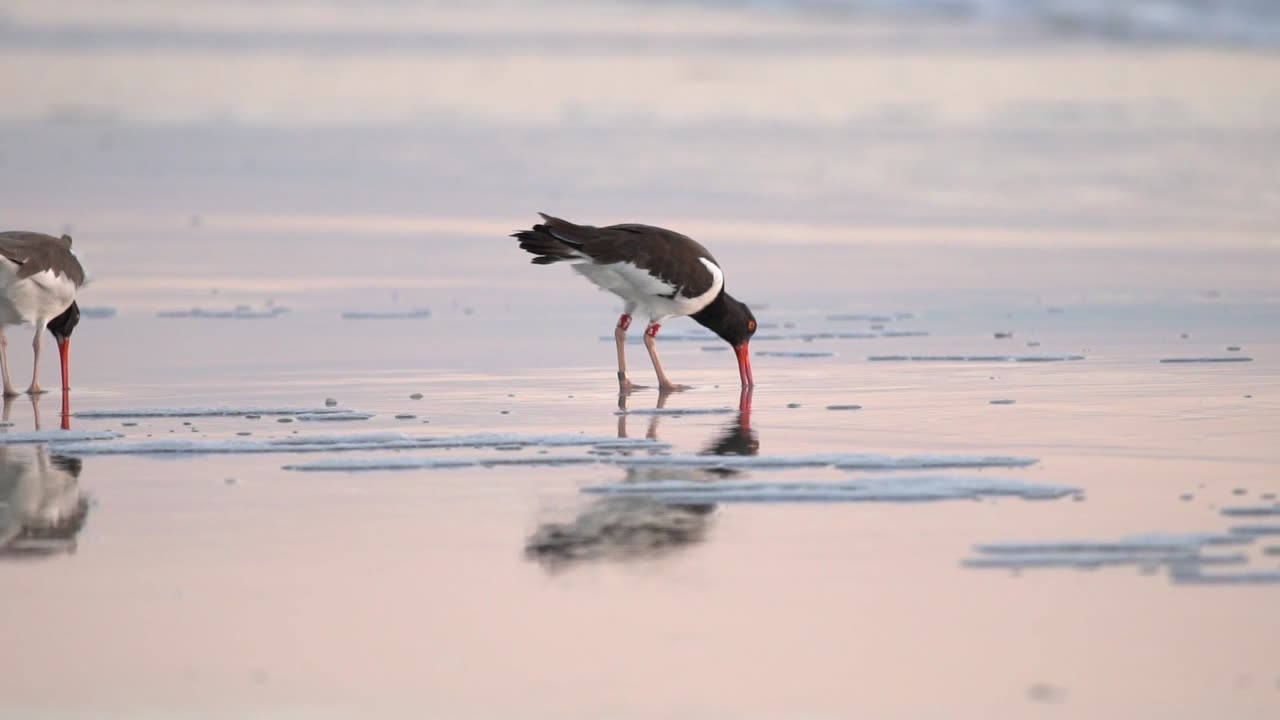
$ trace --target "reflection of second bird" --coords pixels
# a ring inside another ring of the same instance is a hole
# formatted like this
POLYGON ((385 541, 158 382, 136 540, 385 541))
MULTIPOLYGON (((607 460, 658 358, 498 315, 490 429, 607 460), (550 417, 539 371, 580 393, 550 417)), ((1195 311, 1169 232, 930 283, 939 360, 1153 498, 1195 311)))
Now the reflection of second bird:
POLYGON ((80 490, 79 481, 82 465, 79 458, 50 454, 45 446, 0 446, 0 555, 25 556, 54 554, 71 550, 88 514, 89 503, 80 490))

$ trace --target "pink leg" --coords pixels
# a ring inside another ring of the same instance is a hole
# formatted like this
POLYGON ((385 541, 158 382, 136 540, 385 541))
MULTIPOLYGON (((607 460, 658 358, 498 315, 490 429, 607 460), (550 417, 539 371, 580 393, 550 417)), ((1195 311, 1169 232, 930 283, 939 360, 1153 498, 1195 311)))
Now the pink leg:
POLYGON ((626 368, 625 345, 626 336, 632 320, 630 314, 624 313, 620 317, 615 330, 615 336, 617 352, 618 370, 617 376, 620 388, 624 390, 628 390, 643 387, 632 383, 627 379, 626 368))
POLYGON ((673 384, 665 373, 661 364, 656 347, 656 337, 661 325, 657 323, 651 323, 646 330, 644 340, 645 345, 648 351, 659 381, 660 389, 671 391, 688 389, 688 386, 673 384))
POLYGON ((5 397, 13 397, 19 394, 12 386, 8 370, 7 351, 7 339, 3 332, 3 327, 0 327, 0 374, 3 380, 3 393, 5 397))

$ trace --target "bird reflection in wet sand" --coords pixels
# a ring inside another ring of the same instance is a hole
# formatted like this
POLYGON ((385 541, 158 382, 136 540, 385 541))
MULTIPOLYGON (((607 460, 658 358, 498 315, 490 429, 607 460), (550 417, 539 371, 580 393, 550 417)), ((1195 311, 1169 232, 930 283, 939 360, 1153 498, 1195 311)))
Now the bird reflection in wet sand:
MULTIPOLYGON (((673 504, 642 496, 600 498, 587 505, 571 523, 542 523, 526 543, 525 555, 553 570, 590 560, 620 560, 659 556, 704 540, 715 504, 673 504)), ((750 424, 752 387, 745 387, 741 393, 738 413, 702 454, 719 455, 756 455, 759 450, 759 441, 750 424)), ((626 468, 623 482, 688 481, 712 482, 738 473, 731 469, 699 469, 649 466, 640 468, 626 468)), ((645 436, 656 440, 661 416, 652 415, 645 436)), ((627 415, 621 414, 618 421, 618 438, 627 438, 627 415)), ((656 408, 664 409, 670 393, 660 393, 656 408)), ((625 411, 629 392, 619 395, 619 408, 625 411)))
MULTIPOLYGON (((69 392, 65 390, 61 393, 60 430, 70 430, 70 407, 69 392)), ((43 429, 39 404, 42 398, 38 393, 29 396, 32 408, 34 429, 38 431, 43 429)), ((3 410, 2 421, 7 425, 10 421, 12 408, 17 396, 3 396, 3 410)))
POLYGON ((73 552, 76 548, 76 539, 86 520, 90 504, 78 485, 83 463, 79 458, 50 454, 46 446, 0 446, 0 559, 45 557, 73 552))

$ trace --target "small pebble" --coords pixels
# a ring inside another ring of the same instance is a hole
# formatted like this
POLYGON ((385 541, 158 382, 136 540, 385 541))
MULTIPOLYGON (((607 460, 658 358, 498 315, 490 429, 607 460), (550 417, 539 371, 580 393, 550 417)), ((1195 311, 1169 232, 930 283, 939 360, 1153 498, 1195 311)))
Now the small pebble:
POLYGON ((248 436, 252 434, 250 431, 240 431, 236 433, 239 436, 248 436))
POLYGON ((1011 405, 1016 403, 1016 400, 1012 399, 996 399, 992 400, 989 400, 989 404, 996 405, 1011 405))
POLYGON ((1027 347, 1038 347, 1042 344, 1038 341, 1028 341, 1026 344, 1027 347))
POLYGON ((499 413, 505 415, 510 414, 510 411, 508 410, 500 410, 499 413))
POLYGON ((1181 333, 1180 337, 1183 339, 1187 339, 1191 336, 1187 333, 1181 333))
POLYGON ((1179 495, 1179 500, 1184 501, 1190 501, 1194 499, 1194 495, 1189 493, 1179 495))
POLYGON ((254 414, 248 414, 244 416, 247 419, 260 419, 262 415, 254 414))
POLYGON ((862 409, 862 406, 854 404, 839 404, 835 405, 830 405, 826 406, 827 410, 837 411, 842 410, 857 410, 862 409))
POLYGON ((293 418, 278 418, 277 421, 279 423, 291 423, 294 421, 293 418))
POLYGON ((121 425, 125 427, 134 427, 138 425, 138 423, 136 422, 122 422, 121 425))
POLYGON ((999 339, 1008 339, 1013 337, 1013 333, 1010 331, 998 331, 994 333, 994 338, 999 339))
POLYGON ((883 324, 873 324, 869 326, 871 330, 881 330, 884 328, 883 324))
POLYGON ((1034 684, 1029 687, 1027 693, 1029 698, 1033 701, 1049 704, 1056 704, 1065 700, 1066 692, 1062 689, 1046 683, 1040 682, 1034 684))
POLYGON ((327 398, 323 401, 326 407, 333 407, 339 404, 337 400, 333 398, 327 398))
POLYGON ((399 419, 403 420, 410 419, 415 419, 417 415, 409 414, 399 414, 395 415, 395 419, 399 419))
POLYGON ((515 396, 515 394, 507 394, 507 397, 510 398, 514 398, 515 396))
POLYGON ((1247 489, 1243 488, 1235 488, 1232 492, 1233 495, 1244 495, 1247 493, 1247 489))
POLYGON ((186 426, 190 426, 192 423, 188 421, 184 421, 183 420, 182 425, 186 426))
POLYGON ((1087 498, 1082 494, 1076 494, 1072 496, 1073 502, 1083 502, 1087 498))
POLYGON ((232 477, 228 477, 224 479, 224 483, 228 485, 233 485, 237 483, 236 478, 232 477))
POLYGON ((1242 349, 1238 346, 1229 346, 1225 349, 1230 352, 1238 352, 1242 349))
POLYGON ((801 407, 801 403, 789 403, 785 406, 790 409, 793 409, 801 407))
POLYGON ((418 400, 422 399, 423 395, 420 393, 412 393, 409 397, 409 399, 418 400))
POLYGON ((1260 494, 1260 498, 1266 500, 1273 500, 1277 497, 1275 493, 1265 493, 1261 495, 1260 494))

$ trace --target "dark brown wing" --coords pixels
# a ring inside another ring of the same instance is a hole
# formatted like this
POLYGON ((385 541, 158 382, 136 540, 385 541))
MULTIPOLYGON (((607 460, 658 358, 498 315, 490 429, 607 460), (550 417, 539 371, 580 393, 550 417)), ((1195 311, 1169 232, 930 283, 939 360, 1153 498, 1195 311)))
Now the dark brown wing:
POLYGON ((84 283, 84 271, 78 260, 71 251, 72 239, 67 235, 56 237, 41 233, 26 231, 0 231, 0 256, 20 266, 16 276, 25 278, 44 271, 49 271, 68 277, 77 287, 84 283))
POLYGON ((678 293, 686 297, 696 297, 710 290, 714 283, 714 276, 700 259, 706 259, 719 266, 711 253, 703 246, 685 235, 661 228, 642 224, 622 224, 603 227, 579 225, 540 213, 544 219, 547 232, 590 257, 598 264, 630 263, 647 271, 678 289, 678 293))

